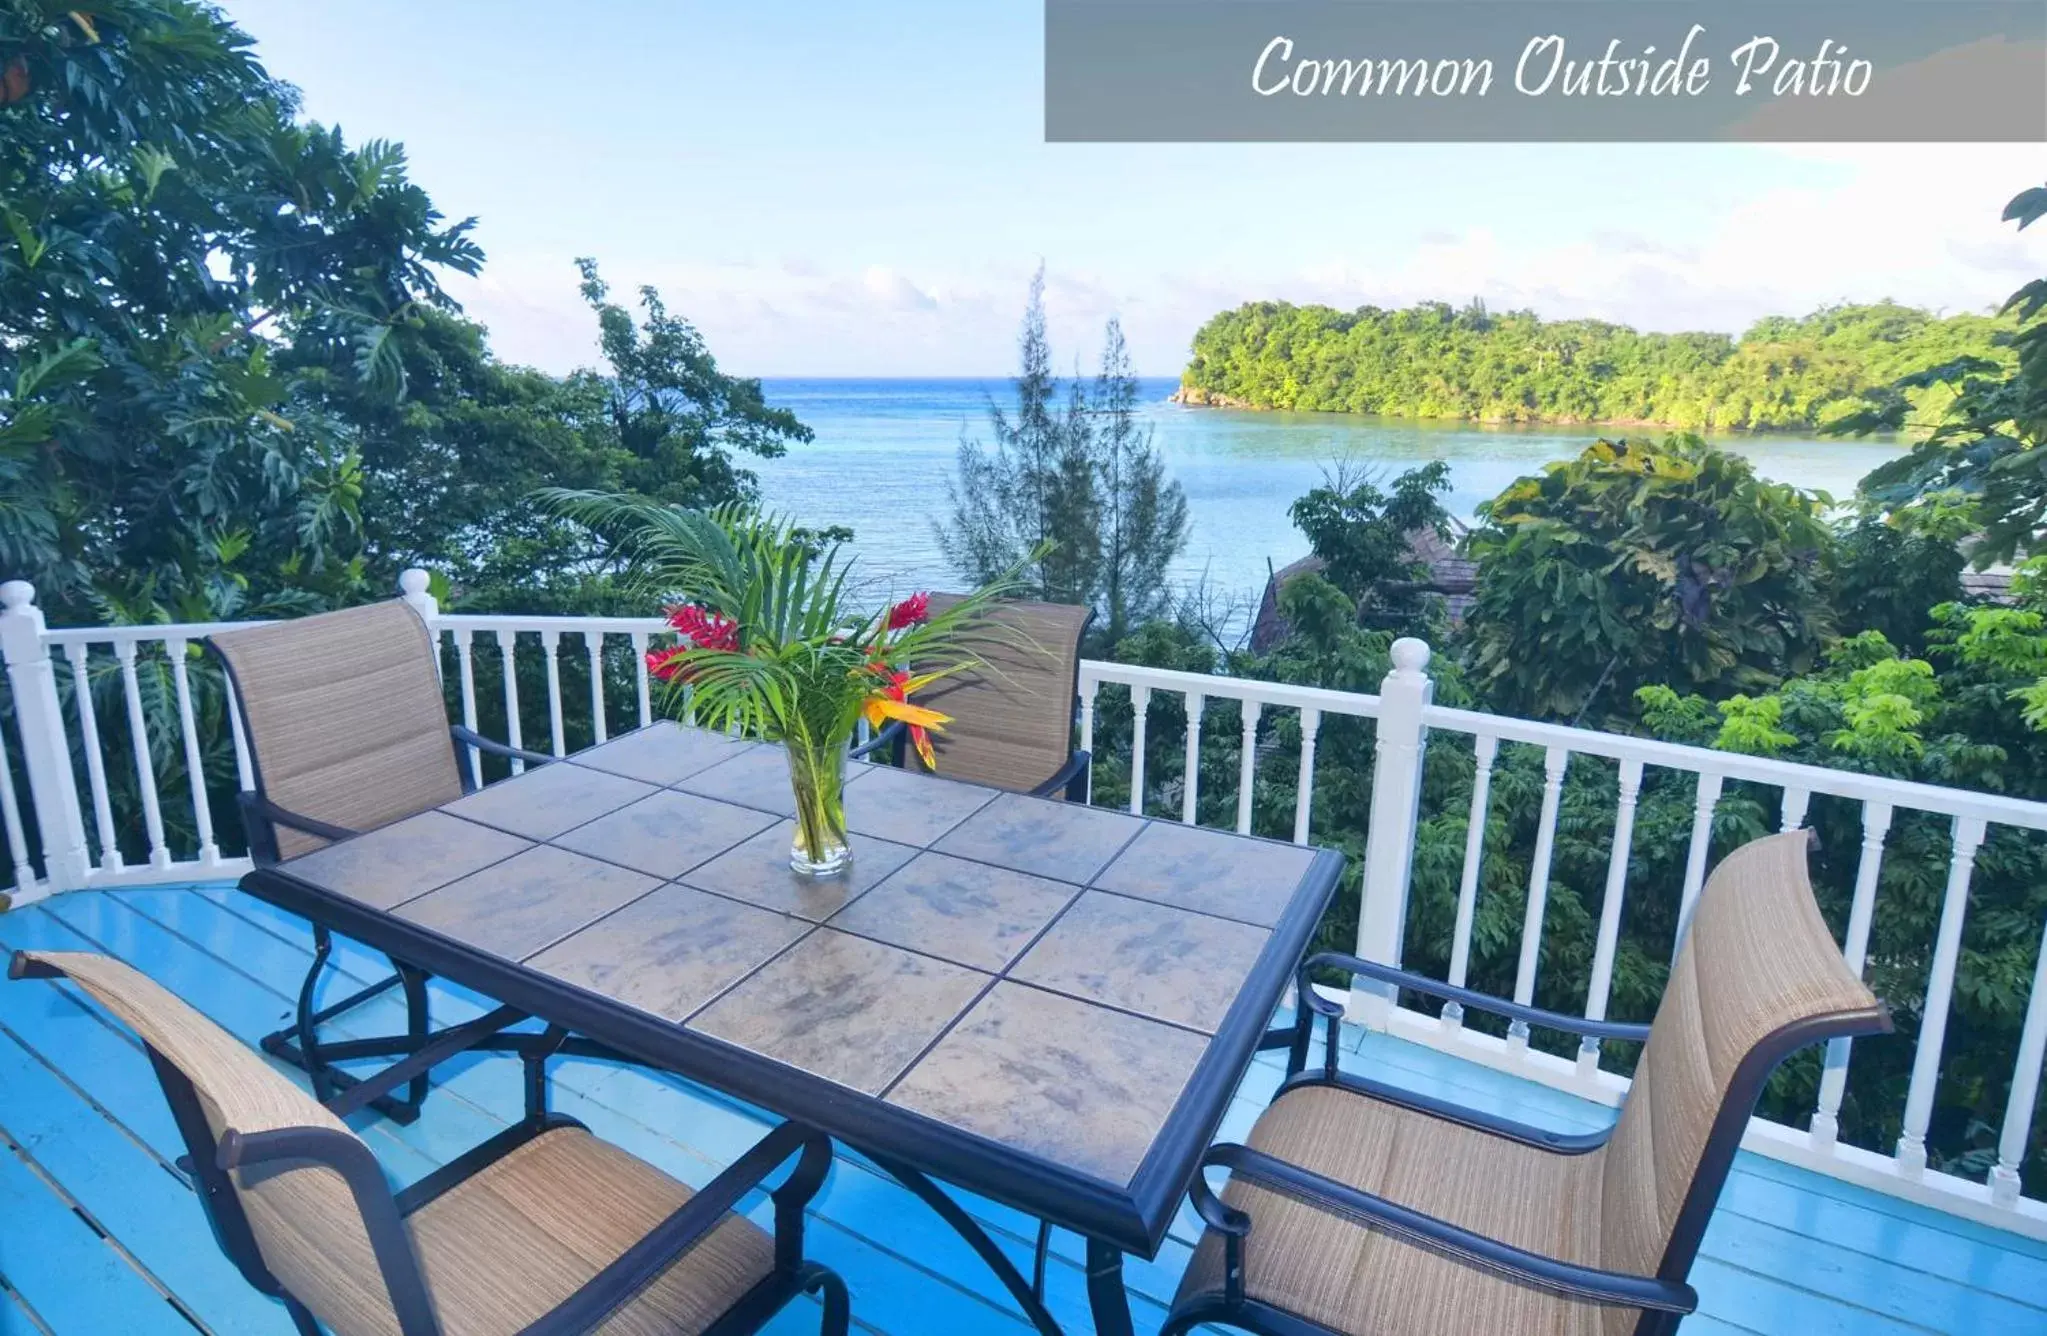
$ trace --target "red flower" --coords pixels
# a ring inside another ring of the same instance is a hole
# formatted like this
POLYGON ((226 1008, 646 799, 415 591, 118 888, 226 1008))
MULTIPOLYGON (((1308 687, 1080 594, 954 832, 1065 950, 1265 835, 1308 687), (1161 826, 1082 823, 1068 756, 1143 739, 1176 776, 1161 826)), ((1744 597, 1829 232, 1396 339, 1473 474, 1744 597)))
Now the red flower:
POLYGON ((920 592, 891 607, 888 613, 886 624, 887 630, 898 630, 925 622, 929 616, 929 592, 920 592))
POLYGON ((730 651, 738 648, 738 625, 735 620, 715 611, 694 605, 685 604, 669 608, 667 616, 668 624, 682 635, 693 648, 730 651))
POLYGON ((649 674, 655 679, 664 682, 672 681, 682 669, 680 657, 688 651, 682 647, 651 648, 645 655, 649 674))

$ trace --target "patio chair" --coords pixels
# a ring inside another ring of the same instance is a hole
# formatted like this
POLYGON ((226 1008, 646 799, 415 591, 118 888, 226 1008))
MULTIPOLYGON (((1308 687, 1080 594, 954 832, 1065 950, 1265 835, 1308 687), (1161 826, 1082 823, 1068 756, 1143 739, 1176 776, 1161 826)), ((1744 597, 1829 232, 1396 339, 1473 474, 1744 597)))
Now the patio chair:
POLYGON ((1175 1336, 1207 1321, 1283 1336, 1320 1332, 1381 1336, 1447 1332, 1572 1336, 1672 1333, 1698 1300, 1686 1280, 1748 1121, 1770 1075, 1791 1052, 1827 1039, 1889 1031, 1889 1013, 1847 966, 1813 899, 1806 874, 1806 831, 1753 840, 1720 863, 1701 894, 1652 1026, 1597 1022, 1515 1005, 1348 956, 1316 956, 1303 965, 1292 1073, 1243 1144, 1213 1147, 1203 1165, 1230 1171, 1220 1198, 1199 1178, 1192 1199, 1207 1226, 1163 1332, 1175 1336), (1338 1004, 1313 992, 1309 973, 1326 965, 1531 1025, 1645 1046, 1618 1122, 1596 1135, 1559 1134, 1372 1082, 1337 1070, 1338 1004), (1315 1012, 1328 1024, 1322 1069, 1303 1072, 1315 1012))
MULTIPOLYGON (((940 773, 952 778, 1042 797, 1063 793, 1068 799, 1084 799, 1090 755, 1074 748, 1074 726, 1081 639, 1094 615, 1084 606, 1006 600, 992 608, 989 619, 998 628, 970 638, 971 651, 988 666, 943 679, 918 694, 916 702, 954 717, 933 739, 940 773)), ((906 764, 905 727, 893 722, 853 753, 855 757, 884 754, 898 766, 906 764)), ((932 594, 929 605, 934 614, 959 603, 961 595, 932 594)))
MULTIPOLYGON (((255 790, 238 795, 252 858, 260 866, 310 852, 338 839, 408 817, 460 796, 469 787, 456 744, 541 765, 554 758, 503 746, 448 721, 438 676, 434 639, 418 613, 400 599, 221 633, 207 639, 223 666, 243 722, 255 790)), ((405 1050, 429 1037, 425 974, 397 961, 392 975, 321 1009, 316 996, 333 949, 328 928, 314 924, 314 956, 297 999, 294 1023, 262 1039, 263 1049, 307 1070, 320 1100, 355 1080, 334 1063, 405 1050), (390 1036, 322 1044, 318 1027, 394 988, 402 989, 409 1025, 398 1048, 390 1036)), ((378 1111, 405 1122, 415 1118, 428 1086, 423 1073, 405 1097, 379 1101, 378 1111)))
POLYGON ((528 1050, 529 1104, 526 1118, 395 1194, 370 1148, 339 1116, 362 1106, 370 1082, 324 1108, 211 1021, 126 963, 90 952, 21 952, 10 960, 9 978, 69 979, 141 1037, 179 1128, 203 1210, 221 1248, 253 1288, 280 1299, 302 1336, 553 1336, 600 1331, 618 1336, 756 1332, 800 1292, 820 1296, 826 1336, 844 1336, 849 1322, 849 1295, 833 1271, 803 1259, 804 1210, 830 1168, 830 1142, 789 1122, 775 1128, 699 1192, 544 1108, 545 1049, 528 1050), (773 1237, 733 1210, 792 1156, 796 1165, 772 1195, 773 1237))

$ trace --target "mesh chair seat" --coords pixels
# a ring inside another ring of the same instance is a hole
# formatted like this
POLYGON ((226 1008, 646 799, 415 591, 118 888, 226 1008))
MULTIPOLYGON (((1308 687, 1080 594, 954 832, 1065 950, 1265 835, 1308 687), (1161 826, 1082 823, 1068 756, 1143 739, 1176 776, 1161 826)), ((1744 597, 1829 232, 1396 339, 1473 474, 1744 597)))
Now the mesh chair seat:
MULTIPOLYGON (((645 1162, 577 1128, 563 1128, 540 1136, 421 1208, 407 1223, 446 1336, 512 1336, 556 1306, 694 1195, 689 1188, 645 1162)), ((643 1292, 596 1330, 604 1336, 696 1336, 771 1272, 775 1248, 768 1234, 741 1216, 731 1215, 643 1292)))
MULTIPOLYGON (((1248 1144, 1297 1169, 1554 1262, 1627 1277, 1683 1281, 1765 1079, 1788 1052, 1826 1037, 1882 1031, 1889 1023, 1882 1005, 1847 965, 1813 897, 1807 875, 1808 832, 1795 831, 1751 841, 1721 861, 1700 894, 1618 1120, 1603 1139, 1554 1150, 1396 1103, 1398 1092, 1361 1090, 1333 1071, 1285 1088, 1257 1121, 1248 1144)), ((1243 1243, 1243 1296, 1347 1336, 1426 1336, 1454 1332, 1509 1332, 1534 1336, 1612 1336, 1670 1328, 1670 1313, 1576 1299, 1401 1240, 1378 1225, 1233 1177, 1221 1199, 1251 1218, 1243 1243)), ((1166 1331, 1227 1304, 1224 1236, 1212 1227, 1198 1247, 1166 1331)))
MULTIPOLYGON (((1518 1247, 1563 1260, 1597 1266, 1598 1244, 1597 1202, 1599 1156, 1557 1154, 1333 1086, 1307 1086, 1284 1092, 1260 1118, 1246 1144, 1294 1165, 1518 1247)), ((1223 1201, 1250 1214, 1254 1225, 1245 1250, 1245 1294, 1335 1330, 1365 1336, 1430 1332, 1513 1333, 1517 1336, 1599 1336, 1601 1310, 1520 1286, 1250 1183, 1231 1183, 1223 1201)), ((1213 1232, 1200 1243, 1180 1287, 1179 1302, 1223 1291, 1224 1250, 1213 1232)))

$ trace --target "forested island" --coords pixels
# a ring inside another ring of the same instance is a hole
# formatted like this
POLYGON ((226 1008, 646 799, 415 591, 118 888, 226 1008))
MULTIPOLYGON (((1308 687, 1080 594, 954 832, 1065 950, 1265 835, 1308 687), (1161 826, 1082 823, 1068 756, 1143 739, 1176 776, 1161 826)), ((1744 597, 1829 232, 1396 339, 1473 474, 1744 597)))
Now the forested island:
MULTIPOLYGON (((1966 356, 2009 362, 1995 336, 2012 328, 2010 319, 1977 314, 1947 316, 1893 303, 1832 306, 1803 317, 1765 317, 1738 338, 1720 333, 1647 333, 1597 320, 1545 321, 1529 310, 1494 314, 1477 300, 1461 309, 1438 301, 1400 310, 1257 302, 1218 314, 1199 329, 1177 399, 1193 404, 1506 423, 1609 424, 1715 431, 1812 430, 1856 409, 1864 392, 1966 356)), ((1938 388, 1913 393, 1944 400, 1915 404, 1914 418, 1937 419, 1948 391, 1938 388)))

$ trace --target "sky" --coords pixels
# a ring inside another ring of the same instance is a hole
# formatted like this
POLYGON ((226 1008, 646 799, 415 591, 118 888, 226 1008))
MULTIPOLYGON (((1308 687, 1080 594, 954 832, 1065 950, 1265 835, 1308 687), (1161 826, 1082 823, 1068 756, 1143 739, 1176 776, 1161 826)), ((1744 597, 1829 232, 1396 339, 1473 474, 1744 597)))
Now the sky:
POLYGON ((1011 371, 1028 279, 1042 262, 1055 358, 1092 368, 1108 317, 1120 317, 1141 374, 1178 375, 1197 327, 1213 313, 1253 299, 1394 307, 1428 299, 1533 309, 1546 318, 1596 317, 1654 330, 1740 330, 1758 317, 1887 297, 1950 312, 1985 308, 2047 269, 2047 224, 2022 237, 1997 217, 2012 194, 2047 177, 2041 146, 1461 145, 1080 145, 1043 142, 1041 6, 1034 0, 580 0, 572 6, 501 0, 223 0, 272 73, 302 89, 306 114, 359 140, 396 139, 407 147, 413 177, 451 218, 473 216, 488 259, 480 278, 447 281, 503 358, 560 372, 596 361, 595 322, 577 295, 576 256, 595 256, 617 295, 650 283, 701 329, 724 369, 756 376, 993 376, 1011 371))

